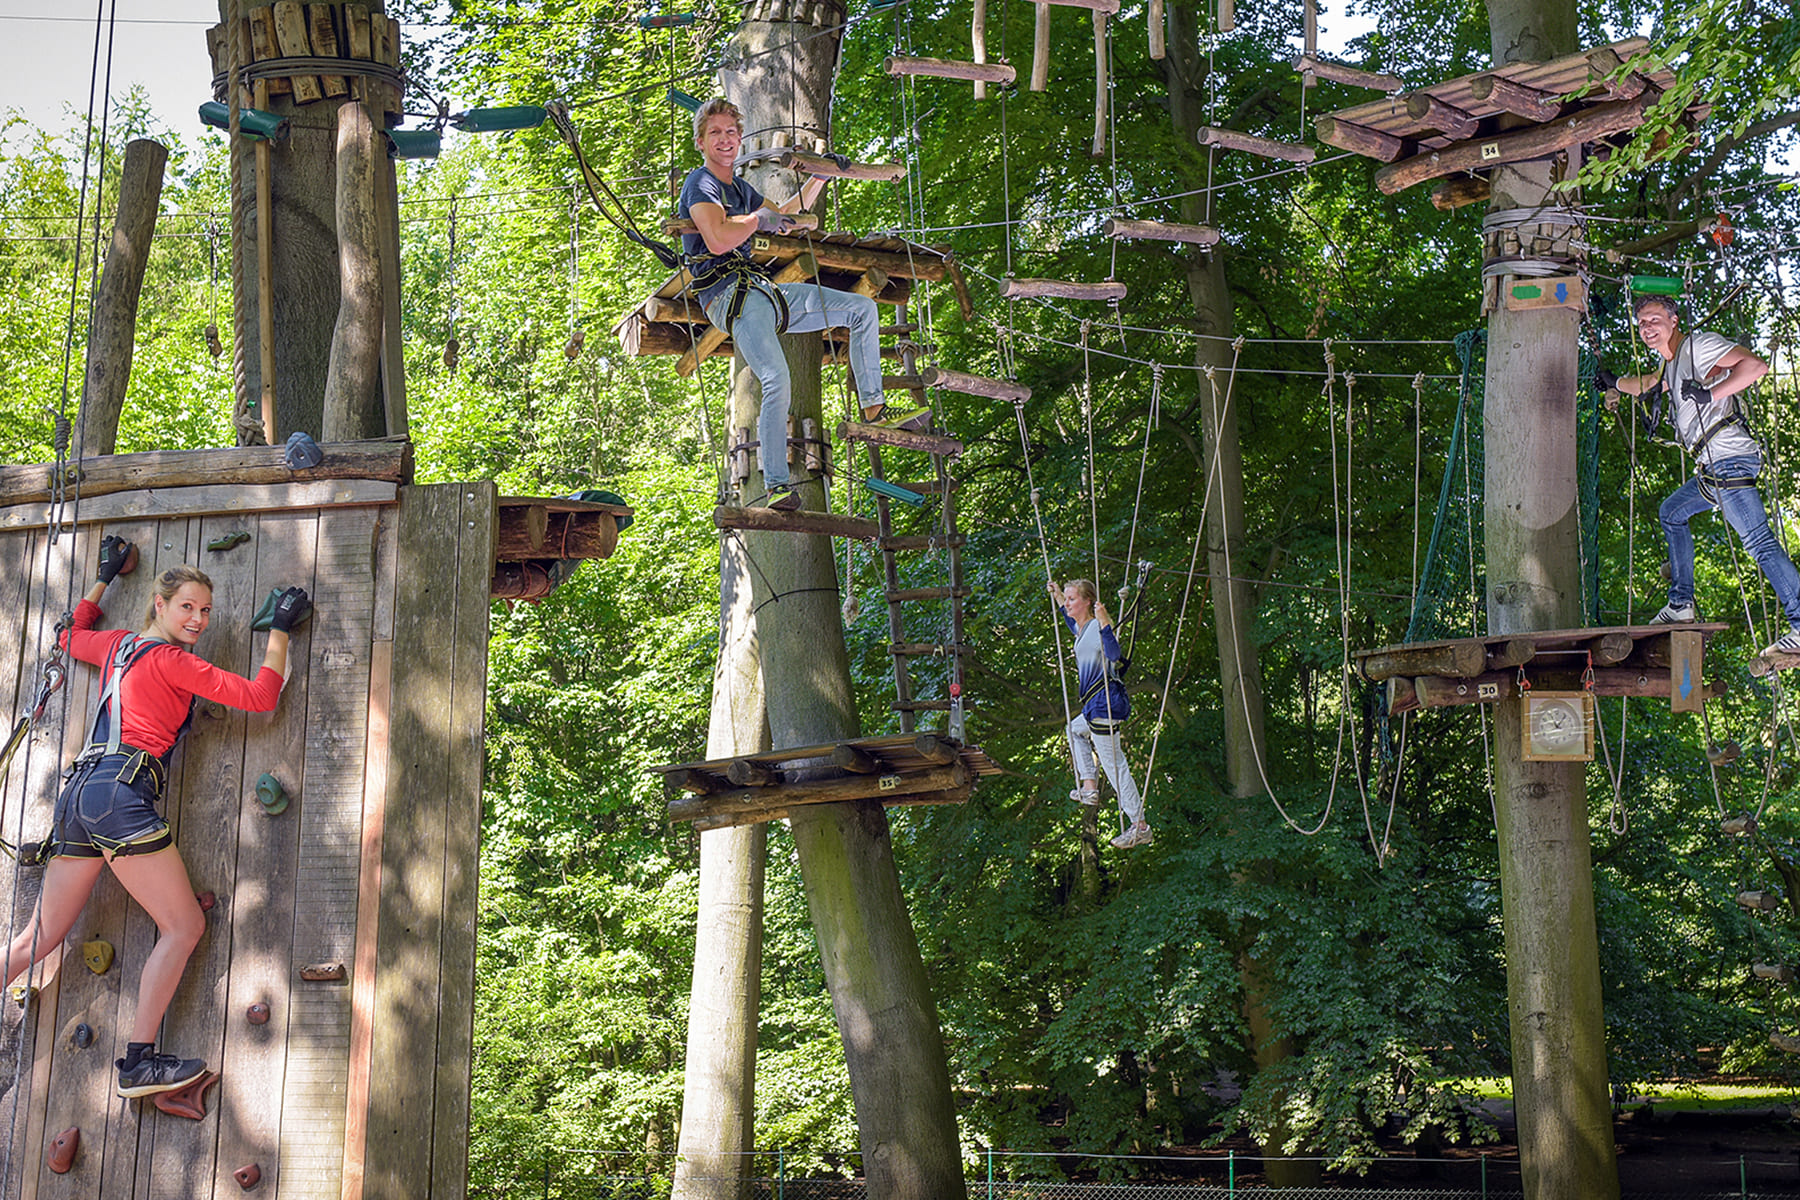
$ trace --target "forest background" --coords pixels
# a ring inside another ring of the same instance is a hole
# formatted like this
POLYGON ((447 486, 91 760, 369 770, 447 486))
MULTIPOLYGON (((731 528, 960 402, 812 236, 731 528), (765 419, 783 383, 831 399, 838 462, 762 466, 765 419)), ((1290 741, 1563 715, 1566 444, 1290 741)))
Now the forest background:
MULTIPOLYGON (((1453 1114, 1470 1078, 1508 1073, 1505 984, 1484 720, 1467 708, 1384 722, 1378 691, 1343 679, 1346 650, 1480 627, 1480 339, 1480 238, 1481 205, 1440 213, 1422 187, 1383 197, 1367 160, 1327 153, 1308 170, 1207 151, 1178 136, 1137 4, 1114 22, 1109 153, 1091 158, 1093 58, 1085 16, 1059 11, 1051 88, 975 100, 966 84, 885 77, 884 54, 967 55, 964 7, 853 5, 833 105, 835 150, 910 167, 902 184, 833 184, 824 225, 953 245, 977 294, 972 320, 939 288, 915 307, 930 363, 1025 381, 1024 430, 1007 404, 939 393, 941 419, 969 448, 954 466, 968 547, 971 737, 1007 768, 965 806, 894 813, 894 844, 947 1040, 965 1146, 1131 1153, 1274 1127, 1283 1113, 1295 1152, 1354 1157, 1391 1123, 1413 1136, 1475 1136, 1453 1114), (1046 549, 1055 576, 1093 576, 1106 600, 1148 560, 1133 674, 1132 761, 1148 778, 1154 846, 1120 854, 1071 805, 1053 624, 1043 593, 1046 549), (1199 399, 1216 381, 1237 407, 1248 525, 1231 573, 1253 580, 1268 794, 1235 798, 1223 778, 1219 673, 1205 557, 1192 558, 1207 470, 1199 399), (1106 215, 1182 220, 1182 199, 1218 228, 1240 346, 1235 371, 1201 374, 1183 248, 1100 238, 1106 215), (1118 308, 999 302, 994 281, 1008 274, 1126 282, 1118 308), (1271 980, 1268 1010, 1293 1054, 1259 1071, 1249 1050, 1240 967, 1251 952, 1271 980)), ((408 383, 421 480, 495 478, 504 494, 617 490, 638 510, 614 558, 585 566, 548 600, 493 610, 471 1186, 495 1188, 554 1147, 621 1152, 661 1171, 675 1143, 693 942, 697 836, 668 822, 654 765, 700 757, 718 632, 716 502, 725 392, 721 365, 683 382, 667 360, 623 357, 611 328, 663 275, 586 206, 567 150, 549 129, 501 135, 448 135, 440 159, 404 164, 401 200, 408 383)), ((1689 1078, 1714 1067, 1800 1087, 1800 1061, 1771 1049, 1768 1034, 1800 1026, 1794 990, 1751 977, 1752 962, 1800 962, 1799 752, 1786 693, 1744 670, 1767 631, 1768 593, 1715 517, 1700 519, 1702 607, 1736 623, 1708 659, 1732 690, 1710 713, 1712 739, 1742 742, 1744 757, 1713 773, 1701 724, 1647 700, 1601 706, 1610 755, 1588 774, 1611 1074, 1618 1083, 1689 1078), (1732 896, 1759 886, 1783 892, 1781 910, 1748 914, 1732 896), (1758 812, 1756 837, 1722 834, 1721 814, 1758 812)), ((1798 498, 1780 451, 1796 427, 1792 308, 1800 206, 1776 163, 1793 149, 1800 32, 1782 4, 1721 0, 1695 7, 1632 2, 1583 5, 1584 46, 1647 29, 1715 114, 1694 145, 1620 153, 1582 195, 1597 282, 1587 345, 1614 371, 1638 362, 1618 277, 1634 271, 1684 277, 1699 315, 1778 365, 1750 399, 1755 427, 1773 449, 1764 495, 1787 516, 1798 498), (1602 252, 1725 213, 1734 239, 1693 232, 1615 265, 1602 252)), ((83 193, 83 129, 8 124, 0 203, 0 457, 49 460, 50 419, 83 357, 79 296, 91 267, 94 210, 104 226, 125 139, 154 135, 172 150, 119 449, 230 444, 230 359, 207 353, 205 326, 231 326, 223 139, 130 94, 107 110, 83 193)), ((590 158, 647 226, 670 211, 669 180, 698 161, 670 86, 705 97, 739 9, 715 5, 679 31, 639 29, 640 8, 587 0, 389 5, 406 23, 414 105, 570 102, 590 158)), ((849 1086, 790 845, 777 827, 770 849, 756 1142, 784 1149, 791 1169, 856 1170, 849 1086)), ((1681 457, 1606 416, 1584 403, 1590 621, 1642 620, 1662 602, 1655 503, 1684 476, 1681 457)), ((1247 6, 1234 33, 1211 34, 1210 13, 1175 5, 1199 32, 1208 122, 1297 141, 1315 114, 1368 98, 1328 82, 1304 93, 1291 66, 1300 8, 1247 6)), ((1376 24, 1347 57, 1420 86, 1489 65, 1487 16, 1479 2, 1365 3, 1376 24)), ((839 544, 839 578, 862 615, 847 627, 866 735, 896 731, 880 575, 866 547, 839 544)), ((1031 6, 1015 2, 990 14, 989 47, 1019 65, 1030 57, 1031 6)), ((926 555, 910 582, 941 585, 945 563, 926 555)), ((840 479, 834 502, 869 510, 868 493, 840 479)))

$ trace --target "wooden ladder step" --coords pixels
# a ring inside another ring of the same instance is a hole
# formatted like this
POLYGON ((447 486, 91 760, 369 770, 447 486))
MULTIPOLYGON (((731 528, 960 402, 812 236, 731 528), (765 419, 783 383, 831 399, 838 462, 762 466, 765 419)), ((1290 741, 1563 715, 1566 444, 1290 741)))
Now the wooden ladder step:
POLYGON ((894 643, 889 646, 889 653, 895 656, 908 657, 941 656, 954 656, 971 652, 971 647, 963 644, 913 643, 894 643))
POLYGON ((879 525, 875 520, 843 514, 803 510, 786 511, 767 508, 744 508, 720 505, 714 508, 713 518, 716 528, 787 532, 870 540, 879 537, 879 525))
POLYGON ((891 703, 891 710, 898 712, 915 712, 922 711, 945 712, 952 711, 952 702, 948 700, 915 700, 901 701, 897 700, 891 703))
POLYGON ((930 601, 967 598, 973 594, 974 589, 966 587, 959 588, 943 587, 931 587, 927 588, 901 589, 887 592, 887 598, 890 603, 902 603, 912 601, 930 601))
POLYGON ((838 437, 848 441, 860 441, 936 454, 955 456, 962 454, 965 447, 960 440, 950 437, 859 422, 842 422, 838 427, 838 437))
POLYGON ((884 71, 891 76, 927 76, 1010 84, 1016 80, 1016 70, 1009 65, 997 63, 978 63, 922 57, 891 56, 884 60, 884 71))
POLYGON ((1022 402, 1030 399, 1031 389, 1011 381, 931 367, 922 372, 926 386, 993 399, 1022 402))
POLYGON ((877 539, 877 548, 886 551, 927 551, 943 548, 959 548, 966 544, 966 535, 958 533, 949 535, 907 535, 882 537, 877 539))

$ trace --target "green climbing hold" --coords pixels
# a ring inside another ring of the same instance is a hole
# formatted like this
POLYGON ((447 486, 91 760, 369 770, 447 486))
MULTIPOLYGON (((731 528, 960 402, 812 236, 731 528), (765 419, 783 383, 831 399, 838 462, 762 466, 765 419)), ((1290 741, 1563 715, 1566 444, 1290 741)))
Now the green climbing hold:
POLYGON ((208 542, 206 547, 209 551, 220 552, 229 551, 237 546, 252 540, 251 536, 247 531, 238 530, 218 537, 208 542))
POLYGON ((290 799, 281 783, 271 773, 263 773, 256 782, 255 789, 258 800, 266 815, 273 817, 285 812, 289 805, 290 799))
MULTIPOLYGON (((612 491, 600 489, 583 489, 573 494, 568 498, 585 502, 610 504, 627 507, 627 502, 622 496, 612 491)), ((616 518, 617 530, 622 533, 633 523, 634 517, 630 515, 621 515, 616 518)))
MULTIPOLYGON (((269 631, 273 626, 273 617, 283 595, 288 589, 276 586, 269 594, 254 614, 251 627, 255 631, 269 631)), ((296 629, 310 619, 313 610, 310 604, 295 623, 296 629)))

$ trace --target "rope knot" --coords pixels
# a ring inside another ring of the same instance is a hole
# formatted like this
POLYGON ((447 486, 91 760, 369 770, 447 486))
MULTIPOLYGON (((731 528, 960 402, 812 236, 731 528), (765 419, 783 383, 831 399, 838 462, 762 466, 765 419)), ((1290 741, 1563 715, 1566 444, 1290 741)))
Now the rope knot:
POLYGON ((1414 375, 1413 386, 1415 391, 1423 392, 1425 375, 1422 371, 1414 375))
POLYGON ((1239 335, 1232 341, 1231 346, 1235 353, 1241 353, 1246 343, 1246 337, 1243 335, 1239 335))
POLYGON ((60 458, 66 455, 70 447, 72 426, 66 414, 58 413, 54 415, 54 423, 53 444, 56 455, 60 458))

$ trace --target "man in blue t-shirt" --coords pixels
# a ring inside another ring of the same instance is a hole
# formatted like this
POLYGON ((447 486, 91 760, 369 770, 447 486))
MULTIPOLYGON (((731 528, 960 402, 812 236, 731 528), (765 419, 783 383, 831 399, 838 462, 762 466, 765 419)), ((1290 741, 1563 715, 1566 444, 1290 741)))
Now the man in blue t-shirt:
POLYGON ((848 327, 850 359, 865 421, 881 420, 884 407, 877 312, 873 299, 808 282, 774 284, 743 248, 758 233, 786 233, 795 214, 815 202, 827 181, 821 177, 810 178, 797 195, 777 207, 734 171, 742 133, 741 113, 731 102, 716 97, 702 105, 694 117, 695 144, 706 162, 686 176, 676 216, 694 220, 696 232, 683 234, 683 247, 701 305, 714 327, 728 331, 736 350, 759 379, 763 391, 758 427, 768 505, 780 509, 797 509, 801 501, 789 480, 785 449, 790 398, 789 370, 778 334, 817 332, 836 327, 848 327))

